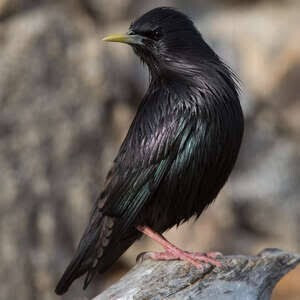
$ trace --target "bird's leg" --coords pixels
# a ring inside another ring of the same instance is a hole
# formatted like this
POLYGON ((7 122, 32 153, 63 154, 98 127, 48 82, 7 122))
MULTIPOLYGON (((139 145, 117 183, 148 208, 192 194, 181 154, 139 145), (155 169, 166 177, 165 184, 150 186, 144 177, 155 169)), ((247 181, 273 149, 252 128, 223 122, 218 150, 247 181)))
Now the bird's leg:
POLYGON ((172 244, 160 234, 154 231, 148 226, 137 226, 137 230, 138 230, 152 239, 161 245, 165 250, 165 252, 155 252, 147 253, 146 256, 152 259, 157 260, 173 260, 178 259, 187 261, 194 265, 198 268, 203 269, 201 262, 208 263, 220 267, 222 264, 214 259, 220 254, 216 252, 207 254, 199 253, 195 253, 184 251, 172 244))

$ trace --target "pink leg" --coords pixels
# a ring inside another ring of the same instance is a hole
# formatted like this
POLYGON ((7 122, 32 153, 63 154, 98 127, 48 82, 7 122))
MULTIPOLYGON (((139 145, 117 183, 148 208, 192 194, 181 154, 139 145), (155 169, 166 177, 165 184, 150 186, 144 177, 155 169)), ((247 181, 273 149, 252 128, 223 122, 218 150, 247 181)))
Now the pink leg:
POLYGON ((155 260, 173 260, 178 259, 187 261, 199 268, 203 269, 202 262, 208 263, 220 267, 221 263, 215 260, 218 253, 211 253, 207 255, 202 253, 193 253, 182 250, 175 246, 165 239, 162 235, 157 233, 147 226, 137 226, 138 230, 157 242, 162 245, 166 252, 156 252, 148 254, 149 257, 155 260))

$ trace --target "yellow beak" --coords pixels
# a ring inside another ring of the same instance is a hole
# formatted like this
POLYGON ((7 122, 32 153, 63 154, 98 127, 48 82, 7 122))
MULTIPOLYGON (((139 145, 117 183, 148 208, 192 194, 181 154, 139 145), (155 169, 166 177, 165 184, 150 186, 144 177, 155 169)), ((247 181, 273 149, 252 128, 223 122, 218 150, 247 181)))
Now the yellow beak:
POLYGON ((117 42, 122 43, 139 45, 143 45, 143 37, 139 35, 135 34, 136 35, 122 34, 112 34, 114 35, 110 35, 102 39, 103 41, 110 42, 117 42))

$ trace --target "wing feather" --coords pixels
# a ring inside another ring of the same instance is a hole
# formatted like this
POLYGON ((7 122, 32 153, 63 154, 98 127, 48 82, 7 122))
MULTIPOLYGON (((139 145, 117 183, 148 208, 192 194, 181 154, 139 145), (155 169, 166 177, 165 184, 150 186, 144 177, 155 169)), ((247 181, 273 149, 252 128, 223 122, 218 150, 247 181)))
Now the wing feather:
MULTIPOLYGON (((191 131, 191 123, 179 112, 180 119, 174 120, 174 114, 169 118, 164 118, 159 126, 152 126, 152 131, 146 139, 142 139, 140 144, 136 144, 139 149, 138 153, 143 153, 143 156, 137 155, 134 157, 129 154, 126 154, 132 158, 131 167, 127 167, 128 157, 121 150, 119 155, 124 157, 117 157, 115 164, 110 173, 110 177, 107 183, 106 189, 104 193, 107 197, 106 202, 106 213, 117 218, 120 225, 119 231, 126 231, 134 221, 140 211, 145 204, 157 190, 162 180, 168 172, 179 151, 183 149, 185 143, 191 131), (161 134, 157 137, 158 132, 161 134)), ((130 137, 134 139, 137 137, 130 137)))

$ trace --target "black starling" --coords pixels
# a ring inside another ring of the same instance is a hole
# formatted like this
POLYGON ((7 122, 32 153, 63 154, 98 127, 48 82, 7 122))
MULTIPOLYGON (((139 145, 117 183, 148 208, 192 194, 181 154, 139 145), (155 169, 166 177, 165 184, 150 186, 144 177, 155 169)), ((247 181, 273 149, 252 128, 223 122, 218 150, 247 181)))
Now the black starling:
POLYGON ((125 252, 128 247, 144 233, 159 242, 164 247, 165 252, 150 254, 153 259, 185 259, 200 268, 203 261, 219 265, 211 256, 182 251, 163 238, 161 234, 172 226, 181 224, 193 216, 199 217, 203 210, 214 200, 226 181, 235 163, 239 150, 243 134, 243 116, 233 74, 206 43, 199 32, 188 17, 172 8, 160 7, 146 13, 131 25, 127 34, 107 36, 104 41, 127 43, 148 67, 150 72, 150 85, 140 105, 126 137, 121 146, 112 168, 108 174, 104 190, 96 201, 88 224, 73 259, 56 287, 56 294, 64 294, 74 280, 86 273, 84 288, 89 284, 95 272, 104 272, 125 252))

